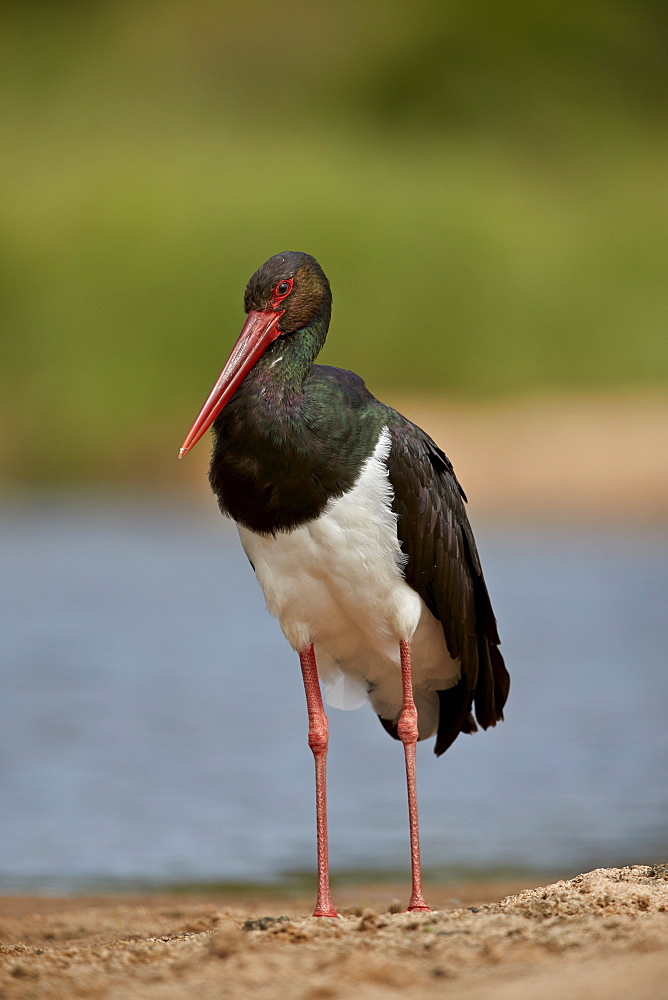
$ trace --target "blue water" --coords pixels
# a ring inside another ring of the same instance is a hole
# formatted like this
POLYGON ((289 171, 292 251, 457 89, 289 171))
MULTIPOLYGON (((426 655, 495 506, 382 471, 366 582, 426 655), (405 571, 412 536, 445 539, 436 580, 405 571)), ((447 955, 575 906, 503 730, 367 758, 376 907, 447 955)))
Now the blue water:
MULTIPOLYGON (((16 501, 0 507, 2 643, 0 715, 0 886, 54 885, 74 887, 95 880, 263 879, 314 867, 313 761, 306 745, 306 716, 298 662, 268 613, 232 526, 217 515, 213 502, 104 496, 16 501)), ((665 607, 668 578, 668 544, 655 530, 635 534, 622 527, 475 526, 513 683, 504 723, 485 733, 463 737, 438 761, 427 743, 417 749, 424 865, 487 868, 504 864, 573 871, 591 865, 657 860, 666 855, 668 747, 665 607)), ((402 747, 387 737, 368 707, 350 713, 330 710, 330 850, 333 869, 409 867, 402 747)))

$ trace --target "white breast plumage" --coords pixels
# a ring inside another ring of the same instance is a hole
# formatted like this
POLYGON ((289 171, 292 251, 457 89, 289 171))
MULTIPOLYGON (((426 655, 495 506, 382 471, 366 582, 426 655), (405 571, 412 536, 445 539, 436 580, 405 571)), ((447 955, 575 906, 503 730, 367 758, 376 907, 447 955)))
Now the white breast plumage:
POLYGON ((406 559, 399 545, 386 460, 392 443, 388 429, 384 427, 371 456, 366 460, 352 490, 329 503, 319 518, 292 531, 265 537, 238 525, 241 543, 256 572, 270 612, 277 617, 288 641, 297 652, 314 644, 319 674, 328 687, 327 701, 336 707, 357 708, 368 696, 376 713, 394 722, 402 705, 399 647, 400 639, 412 640, 413 680, 421 740, 433 734, 438 722, 438 690, 452 687, 460 676, 460 664, 449 657, 441 626, 415 591, 406 583, 402 572, 406 559))

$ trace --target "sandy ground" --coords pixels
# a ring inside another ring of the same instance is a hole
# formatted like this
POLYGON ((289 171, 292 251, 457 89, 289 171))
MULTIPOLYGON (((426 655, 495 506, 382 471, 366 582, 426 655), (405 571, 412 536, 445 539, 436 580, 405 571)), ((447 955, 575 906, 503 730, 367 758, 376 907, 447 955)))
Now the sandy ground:
POLYGON ((389 898, 386 887, 362 888, 336 893, 342 916, 336 919, 309 917, 305 901, 251 900, 236 903, 222 898, 171 896, 79 898, 6 897, 0 900, 0 998, 108 998, 112 1000, 171 1000, 177 998, 230 998, 306 1000, 461 997, 473 1000, 658 1000, 668 997, 668 865, 599 870, 541 888, 528 888, 503 898, 504 885, 495 884, 442 887, 431 893, 434 912, 409 914, 389 898), (352 907, 353 897, 367 905, 352 907))

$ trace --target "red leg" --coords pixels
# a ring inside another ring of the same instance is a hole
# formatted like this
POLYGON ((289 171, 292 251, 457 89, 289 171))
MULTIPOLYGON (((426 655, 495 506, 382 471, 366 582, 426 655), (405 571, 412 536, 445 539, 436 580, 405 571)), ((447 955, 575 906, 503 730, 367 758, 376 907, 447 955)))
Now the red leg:
POLYGON ((309 724, 308 742, 315 758, 316 788, 317 837, 318 871, 318 892, 314 916, 336 917, 338 915, 332 903, 329 881, 327 829, 326 782, 326 761, 328 746, 328 721, 324 711, 313 645, 299 653, 306 695, 309 724))
POLYGON ((423 896, 421 874, 415 765, 416 757, 416 746, 418 735, 417 712, 413 697, 411 670, 411 657, 410 642, 402 640, 400 644, 403 694, 403 704, 397 727, 399 736, 403 744, 405 753, 410 833, 412 874, 412 891, 408 910, 429 910, 423 896))

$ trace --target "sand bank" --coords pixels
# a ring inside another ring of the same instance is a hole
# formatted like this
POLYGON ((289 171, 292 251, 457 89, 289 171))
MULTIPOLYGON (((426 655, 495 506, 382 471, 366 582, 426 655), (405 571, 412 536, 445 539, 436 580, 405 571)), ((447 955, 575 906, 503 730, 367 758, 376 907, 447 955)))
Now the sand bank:
POLYGON ((668 398, 663 394, 636 396, 550 396, 485 404, 450 405, 428 397, 396 397, 391 403, 430 433, 450 457, 469 497, 471 511, 493 516, 529 518, 615 520, 630 514, 637 525, 644 518, 663 521, 668 515, 668 398))

